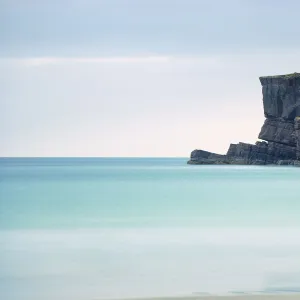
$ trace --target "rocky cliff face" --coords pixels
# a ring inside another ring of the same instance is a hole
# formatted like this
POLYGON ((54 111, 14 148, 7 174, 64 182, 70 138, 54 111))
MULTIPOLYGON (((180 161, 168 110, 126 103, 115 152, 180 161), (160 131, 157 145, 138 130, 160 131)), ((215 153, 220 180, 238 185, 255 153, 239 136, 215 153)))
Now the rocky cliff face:
POLYGON ((264 165, 268 164, 291 165, 300 165, 300 73, 293 73, 293 74, 274 76, 260 77, 262 87, 264 114, 266 119, 258 136, 263 142, 258 142, 254 145, 245 143, 231 144, 226 155, 222 155, 209 152, 202 150, 194 150, 188 163, 191 164, 241 164, 264 165))

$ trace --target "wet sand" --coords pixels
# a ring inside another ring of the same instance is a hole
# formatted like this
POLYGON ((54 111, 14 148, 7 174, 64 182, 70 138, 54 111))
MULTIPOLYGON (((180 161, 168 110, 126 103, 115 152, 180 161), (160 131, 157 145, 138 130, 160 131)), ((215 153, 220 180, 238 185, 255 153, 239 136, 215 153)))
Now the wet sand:
POLYGON ((121 300, 296 300, 300 299, 300 293, 296 293, 298 294, 267 295, 255 294, 257 295, 237 295, 223 296, 205 295, 181 297, 164 297, 142 298, 118 299, 121 300))

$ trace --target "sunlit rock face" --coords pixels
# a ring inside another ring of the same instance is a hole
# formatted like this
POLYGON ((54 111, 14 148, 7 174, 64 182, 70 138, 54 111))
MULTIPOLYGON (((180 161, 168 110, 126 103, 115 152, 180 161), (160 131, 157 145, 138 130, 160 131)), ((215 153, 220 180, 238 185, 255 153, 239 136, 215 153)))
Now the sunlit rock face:
POLYGON ((254 145, 245 143, 231 144, 226 155, 221 155, 201 150, 194 150, 188 163, 191 164, 239 164, 264 165, 268 164, 289 165, 300 165, 300 73, 294 73, 285 75, 259 77, 262 87, 264 114, 266 119, 258 136, 263 141, 258 142, 254 145))

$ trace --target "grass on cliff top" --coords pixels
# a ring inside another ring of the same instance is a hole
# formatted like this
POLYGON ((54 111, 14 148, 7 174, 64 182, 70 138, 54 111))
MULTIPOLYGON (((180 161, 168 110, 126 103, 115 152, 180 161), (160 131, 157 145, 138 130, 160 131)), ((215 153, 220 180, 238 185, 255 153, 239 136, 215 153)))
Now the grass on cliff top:
POLYGON ((282 75, 267 76, 263 76, 259 78, 275 78, 290 79, 296 78, 300 77, 300 73, 295 72, 295 73, 288 74, 282 75))

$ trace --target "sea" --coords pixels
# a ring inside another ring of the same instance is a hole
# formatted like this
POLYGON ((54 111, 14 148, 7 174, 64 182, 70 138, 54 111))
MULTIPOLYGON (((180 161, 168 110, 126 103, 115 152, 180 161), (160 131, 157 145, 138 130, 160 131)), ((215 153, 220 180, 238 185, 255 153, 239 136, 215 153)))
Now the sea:
POLYGON ((0 158, 0 300, 84 300, 205 295, 250 294, 263 293, 300 293, 300 168, 268 166, 203 166, 187 165, 187 158, 0 158))

